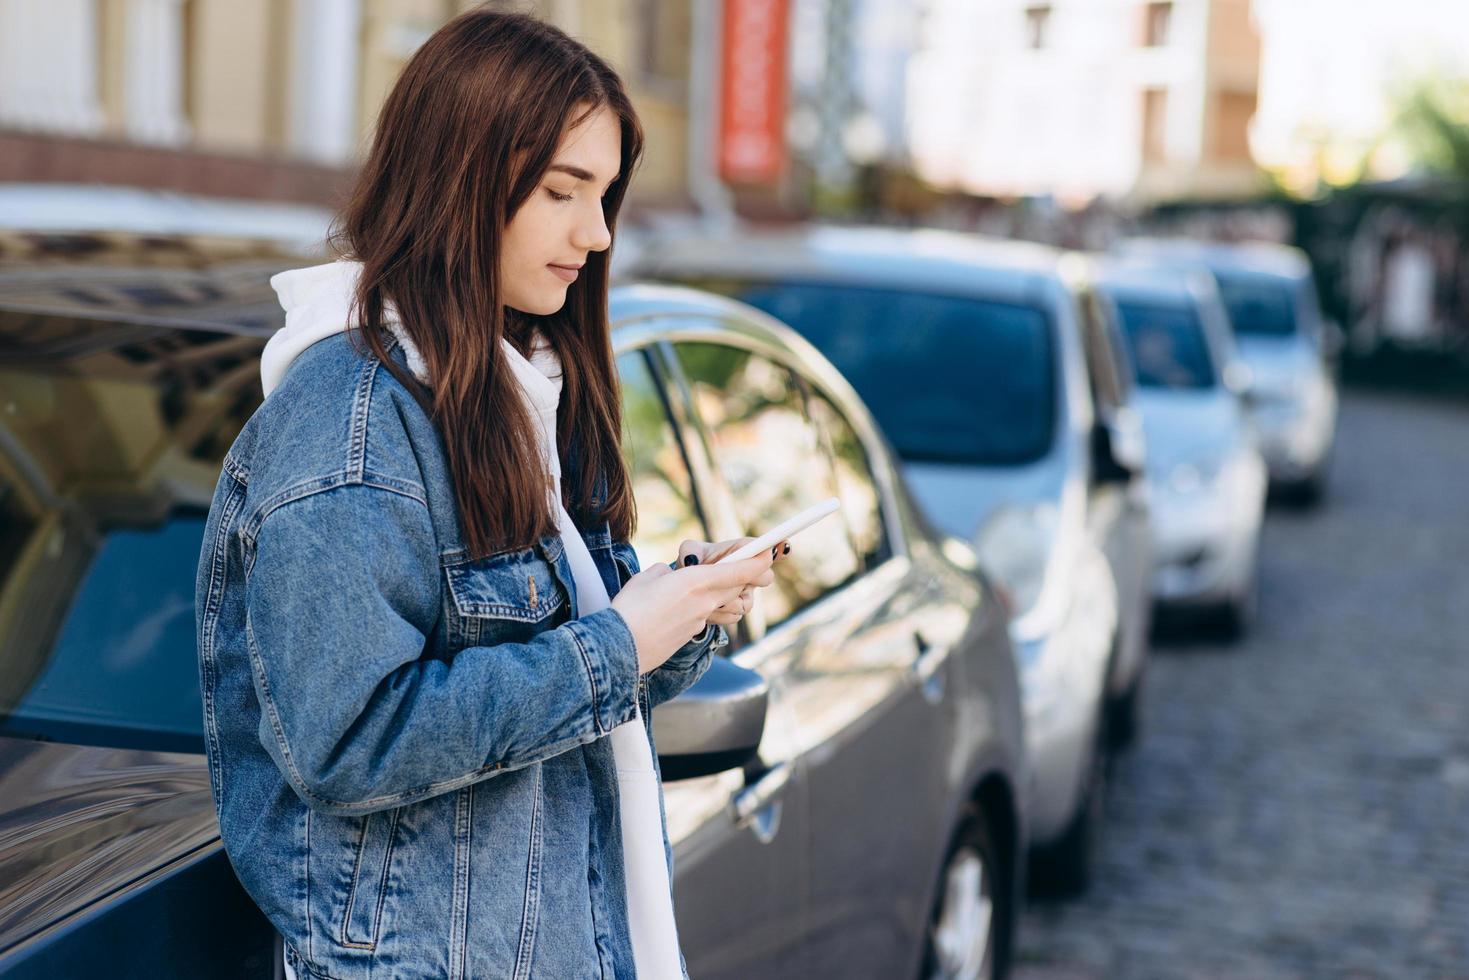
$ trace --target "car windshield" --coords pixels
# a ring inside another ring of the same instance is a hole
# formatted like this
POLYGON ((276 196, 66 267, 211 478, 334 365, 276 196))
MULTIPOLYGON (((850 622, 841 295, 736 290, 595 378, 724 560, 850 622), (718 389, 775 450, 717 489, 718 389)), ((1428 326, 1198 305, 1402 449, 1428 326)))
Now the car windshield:
POLYGON ((1275 276, 1225 272, 1216 274, 1221 296, 1229 314, 1234 332, 1238 335, 1287 337, 1296 333, 1295 287, 1292 281, 1275 276))
POLYGON ((46 348, 0 367, 0 588, 0 732, 9 735, 93 745, 168 751, 202 751, 202 711, 195 638, 195 581, 207 513, 225 451, 259 401, 258 350, 263 341, 229 335, 173 331, 127 334, 109 324, 110 335, 87 333, 52 343, 17 337, 19 350, 46 348))
POLYGON ((19 663, 24 646, 8 644, 2 661, 7 672, 5 712, 0 731, 50 740, 165 750, 196 751, 200 748, 202 711, 195 653, 193 584, 206 514, 183 511, 152 527, 116 528, 88 543, 95 548, 47 649, 37 650, 39 662, 19 663), (30 682, 14 687, 11 682, 28 674, 30 682))
POLYGON ((1155 304, 1123 299, 1116 304, 1138 385, 1145 388, 1178 389, 1205 389, 1215 386, 1217 377, 1205 334, 1196 309, 1191 306, 1155 304))
POLYGON ((825 355, 858 391, 902 459, 912 461, 1012 466, 1044 456, 1052 442, 1055 404, 1051 322, 1045 311, 1032 306, 902 290, 813 283, 705 284, 765 311, 795 328, 825 355))

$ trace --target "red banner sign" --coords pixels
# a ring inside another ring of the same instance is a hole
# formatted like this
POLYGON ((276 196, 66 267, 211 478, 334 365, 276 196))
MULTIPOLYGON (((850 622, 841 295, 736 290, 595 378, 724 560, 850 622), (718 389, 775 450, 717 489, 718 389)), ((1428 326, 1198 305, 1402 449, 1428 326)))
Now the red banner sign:
POLYGON ((724 0, 720 94, 721 119, 718 150, 719 175, 727 181, 746 183, 772 183, 778 180, 785 162, 785 128, 789 15, 789 0, 724 0))

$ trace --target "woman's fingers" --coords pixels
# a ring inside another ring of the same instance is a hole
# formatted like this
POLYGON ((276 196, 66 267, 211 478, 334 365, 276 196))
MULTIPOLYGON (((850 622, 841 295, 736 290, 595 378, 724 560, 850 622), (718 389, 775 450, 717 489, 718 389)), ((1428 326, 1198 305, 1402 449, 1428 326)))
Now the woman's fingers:
MULTIPOLYGON (((712 605, 705 621, 722 626, 732 626, 748 613, 753 603, 753 589, 769 586, 775 580, 771 565, 777 560, 773 552, 764 552, 752 558, 722 565, 701 561, 695 565, 681 566, 681 571, 694 582, 693 589, 702 592, 705 600, 712 605)), ((685 541, 679 554, 696 553, 695 548, 700 542, 685 541)), ((722 543, 736 548, 749 539, 722 543)), ((778 547, 773 551, 781 553, 784 549, 778 547)))
POLYGON ((694 585, 710 592, 738 591, 769 571, 772 561, 768 553, 763 553, 752 558, 723 564, 701 564, 681 569, 682 573, 691 576, 694 585))
POLYGON ((700 559, 711 563, 718 561, 726 555, 742 547, 754 538, 742 537, 706 545, 706 556, 700 559))
MULTIPOLYGON (((717 563, 721 558, 755 540, 750 537, 742 537, 714 543, 705 542, 689 539, 682 542, 679 549, 678 567, 684 567, 686 557, 693 554, 698 560, 698 564, 704 565, 717 563)), ((791 547, 789 541, 783 541, 774 546, 771 551, 772 562, 777 563, 789 559, 791 547)))
POLYGON ((681 568, 688 564, 687 560, 691 555, 698 560, 694 564, 709 564, 716 560, 710 553, 711 545, 707 542, 690 539, 686 539, 679 545, 677 566, 681 568))

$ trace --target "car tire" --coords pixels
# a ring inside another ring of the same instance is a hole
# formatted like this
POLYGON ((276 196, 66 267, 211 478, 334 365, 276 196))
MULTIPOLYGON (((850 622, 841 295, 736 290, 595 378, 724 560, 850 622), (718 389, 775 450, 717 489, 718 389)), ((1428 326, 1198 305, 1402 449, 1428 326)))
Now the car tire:
POLYGON ((971 809, 948 848, 926 934, 921 980, 1001 980, 1007 972, 1009 943, 1014 920, 1013 895, 1008 868, 982 813, 971 809))
POLYGON ((1295 494, 1298 502, 1301 506, 1312 507, 1319 506, 1326 495, 1328 479, 1327 474, 1327 463, 1324 459, 1314 471, 1297 486, 1295 494))
POLYGON ((1102 709, 1099 713, 1098 728, 1093 740, 1093 750, 1076 810, 1061 836, 1054 841, 1035 848, 1032 854, 1030 886, 1034 894, 1056 898, 1072 898, 1083 894, 1090 886, 1104 821, 1103 809, 1111 760, 1108 712, 1102 709))
POLYGON ((1140 669, 1125 690, 1109 699, 1108 706, 1107 734, 1110 748, 1114 751, 1127 749, 1137 741, 1141 717, 1141 696, 1145 670, 1140 669))
POLYGON ((1305 476, 1291 481, 1272 485, 1271 490, 1271 498, 1291 507, 1301 509, 1311 509, 1321 504, 1326 494, 1327 484, 1326 465, 1324 461, 1318 468, 1305 476))
POLYGON ((1248 580, 1233 597, 1225 601, 1218 611, 1217 620, 1219 631, 1225 640, 1235 643, 1242 641, 1253 626, 1258 612, 1258 573, 1253 571, 1248 580))

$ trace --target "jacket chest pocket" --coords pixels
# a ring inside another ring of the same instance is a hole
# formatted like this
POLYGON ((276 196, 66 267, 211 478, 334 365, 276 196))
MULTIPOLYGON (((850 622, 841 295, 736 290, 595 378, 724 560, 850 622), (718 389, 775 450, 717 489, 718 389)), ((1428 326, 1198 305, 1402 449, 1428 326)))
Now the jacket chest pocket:
POLYGON ((559 552, 547 550, 545 558, 537 549, 524 549, 483 558, 447 563, 444 567, 456 643, 458 647, 489 645, 505 642, 524 642, 540 632, 565 622, 570 616, 570 599, 552 567, 559 552))
POLYGON ((637 555, 630 543, 623 541, 613 541, 610 546, 610 556, 613 562, 618 579, 618 589, 625 585, 630 578, 641 570, 637 555))

